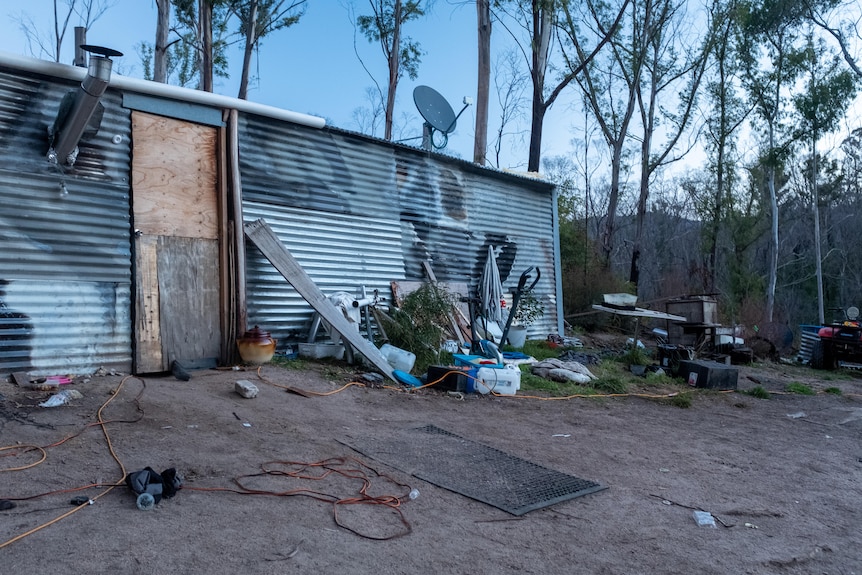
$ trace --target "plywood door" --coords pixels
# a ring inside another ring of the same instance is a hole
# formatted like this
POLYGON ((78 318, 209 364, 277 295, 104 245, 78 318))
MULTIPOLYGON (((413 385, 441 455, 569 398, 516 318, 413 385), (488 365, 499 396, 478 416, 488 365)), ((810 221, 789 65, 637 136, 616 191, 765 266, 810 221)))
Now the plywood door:
POLYGON ((172 360, 190 361, 219 356, 221 337, 219 310, 220 301, 217 166, 217 132, 215 128, 133 111, 132 211, 135 230, 135 289, 135 373, 151 373, 169 370, 172 360))

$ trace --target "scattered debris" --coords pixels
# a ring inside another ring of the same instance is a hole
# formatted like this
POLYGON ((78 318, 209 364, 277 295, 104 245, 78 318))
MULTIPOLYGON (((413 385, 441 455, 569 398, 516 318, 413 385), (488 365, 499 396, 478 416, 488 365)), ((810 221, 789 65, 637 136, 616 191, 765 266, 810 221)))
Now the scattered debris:
POLYGON ((368 372, 362 374, 358 377, 359 381, 366 384, 367 386, 372 387, 378 386, 384 384, 384 378, 381 374, 374 372, 368 372))
POLYGON ((61 406, 68 404, 71 400, 82 399, 83 395, 76 390, 65 390, 51 396, 49 399, 39 404, 40 407, 48 408, 61 406))
POLYGON ((80 495, 75 497, 70 500, 70 505, 76 506, 80 506, 86 504, 92 505, 95 502, 87 496, 80 495))
POLYGON ((553 434, 552 437, 561 437, 566 438, 571 437, 571 434, 553 434))
POLYGON ((806 417, 806 413, 801 411, 794 413, 790 414, 786 414, 788 418, 795 419, 806 417))
POLYGON ((745 524, 744 522, 744 526, 748 528, 756 529, 760 528, 758 526, 751 523, 746 522, 745 524))
POLYGON ((714 518, 710 513, 706 511, 694 510, 692 513, 694 519, 697 525, 703 527, 711 527, 715 528, 716 524, 714 518))

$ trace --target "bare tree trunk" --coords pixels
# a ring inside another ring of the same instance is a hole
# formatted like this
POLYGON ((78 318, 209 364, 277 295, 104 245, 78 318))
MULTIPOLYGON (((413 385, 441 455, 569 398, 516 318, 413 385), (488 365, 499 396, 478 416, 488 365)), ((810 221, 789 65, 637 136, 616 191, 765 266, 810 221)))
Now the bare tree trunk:
POLYGON ((170 0, 156 0, 157 10, 157 19, 156 36, 154 50, 153 73, 153 78, 154 82, 167 83, 167 53, 170 22, 170 13, 171 5, 170 0))
POLYGON ((250 70, 252 53, 255 45, 258 15, 258 0, 251 0, 249 8, 249 20, 247 24, 242 73, 238 97, 240 99, 247 99, 248 81, 250 70))
POLYGON ((819 204, 819 198, 817 182, 817 158, 816 153, 817 131, 816 128, 812 134, 811 150, 812 152, 812 163, 811 178, 814 224, 814 233, 817 289, 818 299, 818 316, 820 325, 824 325, 825 321, 825 312, 823 282, 821 239, 819 204))
POLYGON ((402 12, 402 5, 401 0, 395 0, 394 8, 392 45, 389 54, 389 63, 388 61, 389 75, 386 107, 385 110, 385 132, 384 137, 387 141, 392 139, 393 118, 396 93, 399 76, 400 55, 402 12))
POLYGON ((624 136, 613 142, 612 150, 612 175, 607 214, 604 224, 601 236, 601 247, 603 258, 603 264, 606 270, 610 268, 610 264, 613 245, 613 240, 615 232, 615 218, 619 200, 620 177, 624 136))
POLYGON ((200 29, 199 33, 201 41, 200 74, 200 90, 208 92, 213 92, 213 50, 212 27, 212 13, 213 9, 211 0, 199 0, 199 25, 200 29))
POLYGON ((490 79, 490 47, 491 33, 490 0, 476 0, 478 31, 478 82, 476 108, 476 117, 474 147, 474 164, 485 165, 487 145, 488 114, 490 79))
MULTIPOLYGON (((774 313, 778 263, 779 235, 779 230, 777 193, 775 187, 775 172, 774 159, 770 158, 770 163, 767 174, 767 182, 771 212, 771 239, 766 309, 766 321, 772 322, 774 313)), ((769 123, 769 150, 773 156, 775 148, 775 142, 773 121, 769 123)))
POLYGON ((531 75, 533 87, 531 114, 531 133, 528 156, 528 171, 538 172, 540 168, 542 134, 544 117, 547 109, 544 96, 545 76, 547 68, 551 37, 553 30, 552 22, 553 14, 553 8, 544 6, 543 0, 532 0, 532 39, 532 64, 531 75))

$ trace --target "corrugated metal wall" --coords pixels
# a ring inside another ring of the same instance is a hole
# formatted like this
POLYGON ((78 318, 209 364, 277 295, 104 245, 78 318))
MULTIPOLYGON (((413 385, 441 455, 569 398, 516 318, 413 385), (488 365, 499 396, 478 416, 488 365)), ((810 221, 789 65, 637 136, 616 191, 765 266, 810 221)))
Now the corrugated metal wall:
MULTIPOLYGON (((495 247, 505 287, 513 288, 522 269, 538 265, 544 275, 537 289, 546 306, 546 317, 531 330, 533 337, 557 331, 555 226, 552 188, 549 184, 480 168, 470 163, 334 129, 319 130, 242 114, 239 133, 244 219, 266 218, 325 293, 343 290, 359 295, 362 286, 389 296, 390 281, 424 278, 422 261, 430 260, 439 280, 478 284, 489 244, 495 247)), ((87 372, 101 365, 130 371, 132 362, 130 216, 130 117, 117 90, 109 90, 102 99, 106 111, 97 135, 83 142, 74 167, 57 167, 47 162, 48 132, 64 94, 78 88, 75 83, 0 69, 0 202, 4 207, 0 215, 0 372, 23 370, 40 373, 87 372)), ((313 310, 251 246, 247 248, 249 321, 267 327, 285 343, 305 339, 313 310)))
POLYGON ((4 206, 0 214, 0 372, 23 370, 41 373, 86 373, 102 365, 128 371, 131 366, 129 183, 129 113, 121 107, 120 95, 109 91, 102 99, 105 111, 100 130, 91 140, 82 140, 77 161, 73 168, 53 166, 45 159, 48 148, 47 129, 52 125, 63 94, 78 87, 73 83, 0 72, 0 205, 4 206))
MULTIPOLYGON (((522 271, 536 265, 543 275, 535 291, 545 304, 546 315, 529 330, 533 338, 557 332, 555 229, 552 187, 546 183, 478 168, 469 163, 333 129, 316 130, 245 115, 240 120, 239 138, 244 220, 265 218, 326 294, 340 289, 359 295, 360 285, 379 289, 388 298, 390 281, 425 278, 421 262, 429 260, 439 280, 478 284, 490 244, 495 247, 505 289, 514 288, 522 271)), ((252 245, 247 250, 249 323, 264 326, 284 343, 306 337, 313 311, 252 245)))

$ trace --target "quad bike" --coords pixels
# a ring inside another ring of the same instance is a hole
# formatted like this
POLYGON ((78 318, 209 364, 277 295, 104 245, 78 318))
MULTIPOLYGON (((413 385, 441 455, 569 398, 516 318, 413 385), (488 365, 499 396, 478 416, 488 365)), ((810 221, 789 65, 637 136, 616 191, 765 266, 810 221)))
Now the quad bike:
POLYGON ((862 324, 859 317, 859 308, 851 307, 844 310, 837 307, 835 311, 841 311, 844 318, 825 327, 821 327, 818 332, 818 340, 814 343, 811 355, 810 364, 813 368, 832 370, 838 367, 838 361, 857 363, 862 363, 862 324))

